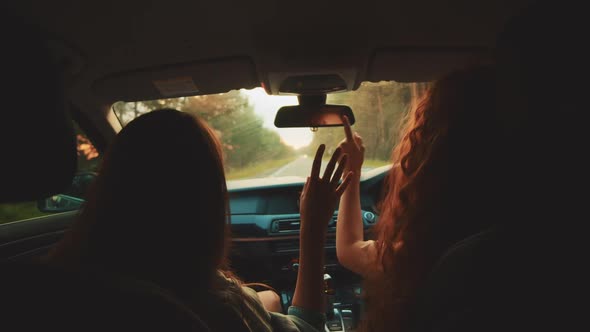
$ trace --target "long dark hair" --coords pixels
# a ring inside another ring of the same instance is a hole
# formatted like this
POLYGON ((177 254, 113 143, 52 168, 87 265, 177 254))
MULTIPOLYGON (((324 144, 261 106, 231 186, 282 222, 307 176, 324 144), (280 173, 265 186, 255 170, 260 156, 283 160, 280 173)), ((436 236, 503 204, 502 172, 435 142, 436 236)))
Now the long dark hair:
POLYGON ((495 133, 495 86, 493 67, 483 66, 452 73, 435 82, 418 106, 410 112, 399 144, 393 152, 393 167, 386 182, 386 194, 381 206, 380 221, 374 229, 377 246, 379 270, 384 271, 365 283, 367 294, 367 307, 365 329, 373 331, 408 329, 412 305, 420 285, 442 253, 453 243, 483 228, 490 223, 487 206, 491 200, 485 191, 491 187, 486 180, 487 173, 493 171, 493 150, 495 133))
POLYGON ((49 255, 51 262, 97 266, 156 283, 161 286, 179 293, 184 293, 201 285, 204 289, 210 286, 212 276, 225 265, 229 211, 221 148, 216 136, 206 124, 190 115, 171 109, 162 109, 143 115, 129 123, 119 134, 105 155, 98 177, 77 220, 70 231, 49 255))

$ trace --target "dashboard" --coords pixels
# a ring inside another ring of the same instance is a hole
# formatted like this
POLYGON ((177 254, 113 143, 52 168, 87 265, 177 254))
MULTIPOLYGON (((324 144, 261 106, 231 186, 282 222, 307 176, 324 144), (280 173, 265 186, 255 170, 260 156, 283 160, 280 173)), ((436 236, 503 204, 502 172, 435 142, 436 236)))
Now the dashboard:
MULTIPOLYGON (((235 242, 251 240, 255 238, 262 240, 279 236, 298 234, 299 210, 299 198, 304 182, 300 177, 282 177, 278 178, 267 178, 233 181, 227 182, 230 196, 231 226, 235 242)), ((367 229, 377 222, 377 211, 376 204, 379 200, 383 181, 391 166, 384 166, 364 173, 361 177, 361 205, 364 225, 367 229)), ((336 217, 329 226, 335 229, 336 217)), ((337 217, 338 206, 333 216, 337 217)))

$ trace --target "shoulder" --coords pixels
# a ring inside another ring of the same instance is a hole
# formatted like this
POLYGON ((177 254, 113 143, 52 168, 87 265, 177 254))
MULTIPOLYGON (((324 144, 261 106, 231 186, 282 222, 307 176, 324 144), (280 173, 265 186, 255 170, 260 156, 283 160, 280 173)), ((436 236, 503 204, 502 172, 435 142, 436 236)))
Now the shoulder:
POLYGON ((272 331, 270 324, 270 315, 266 310, 258 297, 257 292, 248 287, 241 286, 240 282, 234 279, 226 277, 221 271, 214 282, 215 286, 214 297, 218 299, 222 304, 239 318, 249 331, 272 331))

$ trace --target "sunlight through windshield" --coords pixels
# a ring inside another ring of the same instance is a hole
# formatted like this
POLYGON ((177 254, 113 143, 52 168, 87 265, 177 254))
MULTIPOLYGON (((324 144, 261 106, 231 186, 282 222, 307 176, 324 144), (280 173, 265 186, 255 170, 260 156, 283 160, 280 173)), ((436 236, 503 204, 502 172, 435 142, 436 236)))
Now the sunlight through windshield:
MULTIPOLYGON (((328 153, 332 153, 344 136, 342 127, 322 128, 314 132, 307 128, 274 128, 274 118, 278 109, 283 106, 297 104, 297 98, 293 96, 270 96, 261 88, 248 90, 236 90, 221 94, 125 103, 121 102, 114 104, 113 109, 123 126, 143 114, 159 108, 170 107, 192 114, 204 120, 214 129, 222 143, 228 180, 291 176, 306 177, 310 171, 313 155, 318 145, 322 143, 326 144, 328 153)), ((379 83, 363 83, 357 91, 329 94, 326 102, 333 104, 344 104, 351 107, 355 115, 356 123, 352 128, 363 137, 366 150, 363 171, 389 164, 392 150, 398 140, 401 123, 413 103, 420 97, 427 87, 427 83, 411 83, 381 82, 379 83)))

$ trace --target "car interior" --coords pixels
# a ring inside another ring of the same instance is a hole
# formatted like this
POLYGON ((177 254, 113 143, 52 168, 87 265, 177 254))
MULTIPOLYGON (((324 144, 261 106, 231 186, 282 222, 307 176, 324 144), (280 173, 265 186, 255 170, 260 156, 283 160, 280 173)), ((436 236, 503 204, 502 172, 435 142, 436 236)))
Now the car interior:
MULTIPOLYGON (((413 87, 430 82, 455 69, 492 62, 496 38, 506 21, 532 2, 527 0, 378 1, 351 3, 338 2, 212 1, 171 0, 154 2, 136 1, 49 1, 27 0, 10 9, 18 20, 4 20, 2 28, 8 50, 2 57, 12 86, 2 92, 9 103, 1 113, 3 161, 1 177, 0 206, 28 201, 44 214, 15 220, 0 214, 0 257, 4 271, 21 271, 3 274, 4 307, 20 299, 14 311, 31 309, 28 315, 12 316, 18 325, 52 305, 50 300, 41 301, 30 298, 35 291, 49 299, 60 296, 60 288, 69 287, 73 303, 95 302, 85 310, 74 305, 44 313, 45 321, 58 325, 65 319, 58 310, 67 310, 83 320, 101 321, 109 312, 114 319, 96 329, 106 328, 118 318, 129 329, 163 327, 167 330, 208 330, 196 315, 183 309, 162 290, 104 276, 84 276, 86 284, 103 285, 80 297, 81 285, 66 277, 25 264, 46 253, 67 231, 83 201, 83 191, 97 174, 76 167, 76 160, 88 156, 87 147, 101 155, 127 122, 123 117, 153 100, 186 101, 195 96, 219 96, 241 89, 261 91, 268 96, 299 96, 297 101, 272 107, 271 120, 283 106, 273 123, 277 127, 298 127, 310 134, 324 126, 340 126, 337 122, 315 123, 302 115, 319 101, 325 113, 346 114, 362 126, 364 114, 352 105, 337 105, 337 93, 359 93, 366 85, 393 82, 413 87), (133 326, 135 318, 153 316, 153 321, 133 326), (83 132, 89 142, 73 141, 74 133, 83 132), (107 304, 112 291, 121 302, 116 305, 107 304), (59 64, 56 69, 47 64, 44 54, 59 64), (32 48, 43 41, 47 51, 32 48), (36 300, 38 309, 28 308, 36 300)), ((290 306, 299 264, 299 197, 306 175, 292 175, 285 166, 272 174, 229 180, 232 240, 231 267, 245 282, 264 283, 277 291, 283 308, 290 306)), ((342 322, 329 331, 355 331, 362 312, 362 278, 339 265, 335 249, 336 212, 329 228, 325 251, 325 272, 330 281, 329 320, 334 312, 342 322)), ((361 176, 361 208, 366 237, 378 219, 383 183, 392 165, 385 162, 366 169, 361 176)), ((368 123, 366 127, 379 131, 378 123, 368 123)))

